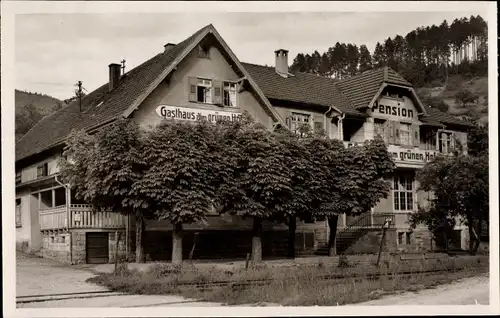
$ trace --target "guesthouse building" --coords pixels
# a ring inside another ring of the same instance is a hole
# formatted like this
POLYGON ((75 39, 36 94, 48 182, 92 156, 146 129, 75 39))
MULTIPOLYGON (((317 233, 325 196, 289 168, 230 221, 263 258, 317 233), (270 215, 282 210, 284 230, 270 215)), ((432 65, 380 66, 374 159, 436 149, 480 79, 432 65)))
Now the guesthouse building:
MULTIPOLYGON (((280 125, 294 131, 301 125, 308 124, 313 129, 323 129, 329 137, 341 140, 349 147, 381 135, 398 166, 391 180, 393 186, 390 195, 367 214, 354 218, 341 216, 337 245, 338 252, 365 253, 375 252, 381 223, 389 218, 391 225, 388 235, 388 248, 395 250, 430 250, 438 248, 425 228, 411 230, 407 220, 419 205, 425 205, 431 194, 420 191, 414 173, 437 154, 450 154, 460 146, 466 146, 466 132, 470 124, 422 104, 410 83, 389 67, 376 69, 339 81, 310 74, 289 71, 287 49, 274 50, 275 65, 271 67, 240 62, 213 25, 208 25, 177 45, 169 43, 155 56, 126 73, 121 74, 121 64, 108 64, 109 81, 81 99, 44 118, 16 143, 16 249, 71 264, 114 262, 116 247, 120 256, 132 255, 135 248, 134 219, 115 212, 98 212, 85 202, 77 200, 74 193, 58 179, 58 161, 68 136, 73 129, 83 129, 91 133, 121 118, 131 118, 146 130, 165 120, 194 121, 201 117, 211 120, 238 120, 244 111, 271 130, 280 125), (118 234, 124 239, 116 245, 118 234)), ((251 221, 232 216, 213 214, 204 222, 185 226, 184 248, 188 254, 197 236, 193 258, 243 258, 251 249, 251 221)), ((166 221, 146 221, 145 252, 151 260, 167 260, 171 254, 171 225, 166 221)), ((299 255, 321 253, 325 250, 328 233, 326 222, 297 223, 296 249, 299 255)), ((263 256, 281 256, 286 249, 287 226, 265 223, 263 238, 263 256)), ((456 228, 456 247, 466 248, 467 230, 460 226, 456 228)))

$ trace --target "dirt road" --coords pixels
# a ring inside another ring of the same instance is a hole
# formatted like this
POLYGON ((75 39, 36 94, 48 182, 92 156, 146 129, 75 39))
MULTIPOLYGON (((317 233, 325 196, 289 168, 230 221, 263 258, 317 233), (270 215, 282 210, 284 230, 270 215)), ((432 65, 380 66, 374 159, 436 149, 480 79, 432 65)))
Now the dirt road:
POLYGON ((374 305, 378 306, 385 305, 489 305, 489 277, 485 275, 477 277, 467 278, 451 284, 438 286, 434 289, 428 289, 417 292, 410 292, 392 296, 388 296, 381 299, 357 304, 358 305, 374 305))

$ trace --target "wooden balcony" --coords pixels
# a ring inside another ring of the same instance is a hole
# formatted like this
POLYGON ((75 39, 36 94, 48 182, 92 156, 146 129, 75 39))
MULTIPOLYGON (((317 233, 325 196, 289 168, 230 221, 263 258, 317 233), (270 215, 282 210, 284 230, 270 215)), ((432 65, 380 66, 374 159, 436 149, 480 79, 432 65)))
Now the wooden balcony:
POLYGON ((65 205, 39 211, 41 230, 74 229, 111 229, 124 228, 126 223, 126 217, 120 213, 112 212, 103 212, 93 211, 92 206, 85 204, 72 204, 70 207, 70 222, 68 222, 68 213, 67 208, 65 205))

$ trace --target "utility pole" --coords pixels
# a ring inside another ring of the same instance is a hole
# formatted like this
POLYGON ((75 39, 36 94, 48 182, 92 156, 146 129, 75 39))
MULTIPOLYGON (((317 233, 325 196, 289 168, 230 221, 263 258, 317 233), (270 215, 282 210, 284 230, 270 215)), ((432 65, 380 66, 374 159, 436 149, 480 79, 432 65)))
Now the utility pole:
POLYGON ((79 107, 80 113, 82 110, 81 104, 82 90, 82 81, 78 81, 76 85, 74 85, 78 87, 78 89, 76 91, 76 95, 79 100, 79 107))
POLYGON ((122 71, 122 75, 126 74, 125 73, 125 64, 126 60, 124 59, 123 58, 121 62, 122 66, 121 67, 122 71))

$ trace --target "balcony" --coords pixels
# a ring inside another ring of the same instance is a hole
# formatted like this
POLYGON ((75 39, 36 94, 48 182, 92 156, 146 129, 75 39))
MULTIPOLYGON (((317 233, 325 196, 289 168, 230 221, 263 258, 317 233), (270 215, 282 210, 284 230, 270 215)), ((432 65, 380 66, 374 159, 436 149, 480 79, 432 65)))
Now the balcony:
POLYGON ((120 213, 114 212, 103 212, 93 211, 92 206, 85 204, 72 204, 70 207, 70 222, 68 222, 68 213, 66 205, 58 206, 52 208, 41 210, 39 213, 41 230, 74 229, 92 229, 96 228, 103 229, 113 229, 124 228, 126 223, 126 217, 120 213))

